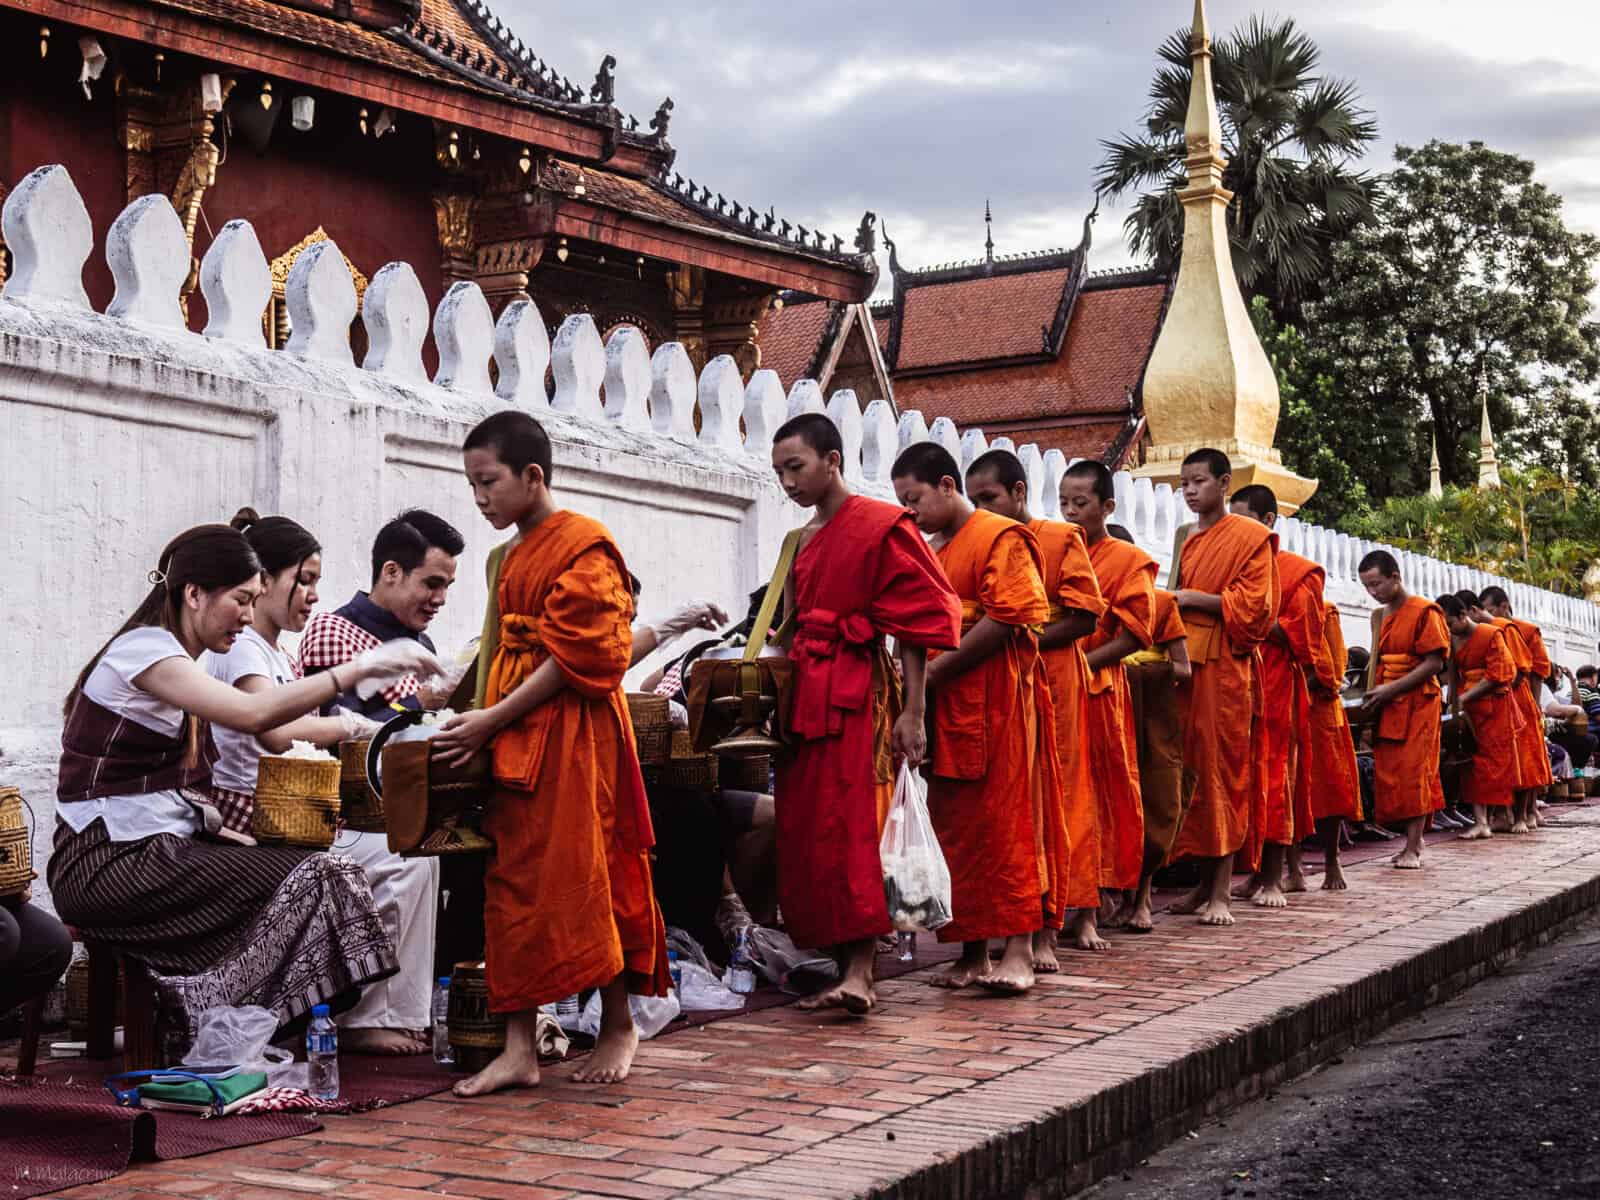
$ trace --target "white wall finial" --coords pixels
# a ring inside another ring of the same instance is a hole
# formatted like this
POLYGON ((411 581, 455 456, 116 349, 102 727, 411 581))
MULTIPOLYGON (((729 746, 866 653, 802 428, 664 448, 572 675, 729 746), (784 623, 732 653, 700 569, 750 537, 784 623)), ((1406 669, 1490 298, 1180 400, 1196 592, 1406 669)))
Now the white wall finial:
POLYGON ((892 465, 898 453, 896 420, 892 404, 884 399, 876 399, 869 404, 861 417, 862 432, 861 453, 862 475, 868 482, 888 484, 892 465))
POLYGON ((1062 519, 1059 496, 1061 484, 1069 464, 1061 449, 1053 448, 1044 452, 1043 459, 1044 476, 1043 481, 1043 507, 1046 517, 1053 520, 1062 519))
POLYGON ((843 446, 843 473, 847 479, 858 480, 862 478, 862 461, 863 427, 860 405, 855 392, 850 389, 839 389, 834 392, 827 406, 827 415, 839 430, 843 446))
POLYGON ((370 345, 362 363, 363 368, 385 377, 412 384, 428 382, 422 356, 423 343, 429 325, 429 308, 426 296, 413 268, 405 262, 392 262, 381 268, 372 278, 362 299, 362 317, 370 345))
POLYGON ((554 410, 597 421, 605 419, 599 392, 605 371, 605 353, 594 319, 587 312, 568 316, 559 327, 552 346, 553 372, 556 386, 552 404, 554 410))
POLYGON ((291 334, 285 349, 292 357, 349 364, 354 363, 348 332, 357 312, 357 298, 353 281, 343 256, 332 239, 313 242, 298 254, 286 280, 285 301, 291 323, 291 334))
POLYGON ((492 393, 489 365, 494 339, 494 319, 489 305, 479 285, 470 281, 458 281, 451 286, 439 304, 434 321, 434 336, 439 355, 439 364, 434 379, 436 385, 460 392, 487 396, 492 393))
POLYGON ((760 369, 753 374, 745 390, 743 400, 743 412, 745 431, 744 447, 748 453, 765 461, 769 456, 775 433, 786 420, 787 402, 778 373, 771 369, 760 369))
POLYGON ((739 425, 744 389, 737 362, 729 355, 718 355, 710 361, 700 376, 697 394, 701 418, 699 441, 735 454, 741 447, 739 425))
POLYGON ((29 304, 56 304, 85 309, 91 307, 82 282, 82 269, 93 247, 93 227, 84 202, 63 165, 41 166, 22 179, 7 197, 0 215, 0 230, 12 256, 12 269, 1 294, 4 299, 29 304))
POLYGON ((960 441, 960 453, 957 459, 964 474, 976 459, 988 451, 989 445, 983 431, 978 428, 970 428, 962 434, 960 441))
POLYGON ((1029 506, 1031 511, 1040 516, 1048 517, 1049 501, 1044 490, 1044 469, 1042 455, 1036 443, 1026 443, 1015 451, 1027 482, 1029 506))
POLYGON ((608 419, 625 428, 643 431, 650 428, 648 401, 651 379, 649 351, 644 334, 630 324, 617 327, 605 347, 606 362, 603 385, 604 410, 608 419))
POLYGON ((909 410, 902 413, 897 426, 897 454, 903 452, 912 445, 930 440, 930 431, 923 414, 918 410, 909 410))
POLYGON ((263 317, 272 295, 271 273, 255 231, 248 221, 237 219, 227 222, 217 233, 201 262, 200 287, 206 304, 208 320, 204 333, 207 337, 235 342, 255 348, 265 349, 263 317))
POLYGON ((988 448, 991 450, 1004 450, 1016 455, 1016 444, 1009 436, 1001 436, 994 439, 989 444, 988 448))
POLYGON ((943 447, 960 465, 962 450, 962 440, 955 424, 949 417, 942 416, 935 419, 929 430, 929 439, 943 447))
POLYGON ((494 357, 498 372, 495 397, 508 404, 537 411, 549 410, 550 405, 546 382, 546 374, 551 358, 550 339, 542 316, 532 299, 517 299, 508 304, 496 324, 494 339, 494 357))
POLYGON ((822 391, 817 381, 809 379, 801 379, 796 381, 789 391, 788 400, 787 419, 791 419, 804 413, 816 413, 826 415, 827 407, 822 391))
POLYGON ((107 315, 150 326, 182 329, 186 324, 179 297, 190 268, 190 247, 183 227, 169 199, 162 193, 149 193, 131 202, 113 222, 106 236, 106 258, 116 286, 107 315))
POLYGON ((696 379, 693 364, 684 346, 676 341, 659 345, 651 360, 652 385, 649 398, 652 426, 658 433, 684 441, 694 441, 694 409, 696 394, 696 379))

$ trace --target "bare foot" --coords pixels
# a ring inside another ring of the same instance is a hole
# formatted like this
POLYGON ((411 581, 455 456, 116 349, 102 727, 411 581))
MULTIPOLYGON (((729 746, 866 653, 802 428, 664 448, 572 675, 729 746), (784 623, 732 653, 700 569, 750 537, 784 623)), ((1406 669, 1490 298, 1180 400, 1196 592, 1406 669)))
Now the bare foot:
POLYGON ((1189 915, 1199 912, 1206 904, 1210 895, 1210 883, 1203 882, 1195 887, 1189 894, 1180 900, 1174 901, 1168 905, 1166 912, 1177 915, 1189 915))
POLYGON ((591 1054, 573 1074, 573 1081, 581 1083, 613 1083, 622 1081, 628 1077, 639 1040, 637 1030, 631 1021, 624 1027, 610 1030, 602 1029, 591 1054))
POLYGON ((1153 932, 1153 919, 1149 901, 1147 899, 1136 904, 1121 926, 1126 932, 1138 934, 1153 932))
MULTIPOLYGON (((1265 884, 1253 895, 1252 902, 1257 906, 1267 908, 1285 908, 1289 905, 1283 890, 1278 884, 1265 884)), ((1304 890, 1303 879, 1299 890, 1304 890)))
POLYGON ((1103 951, 1110 948, 1110 943, 1100 936, 1097 927, 1096 910, 1079 910, 1074 919, 1071 932, 1072 944, 1074 948, 1086 951, 1103 951))
POLYGON ((1509 832, 1513 834, 1525 834, 1531 831, 1529 826, 1525 820, 1519 819, 1511 825, 1509 832))
POLYGON ((1331 859, 1326 864, 1321 889, 1331 891, 1348 890, 1348 884, 1342 868, 1341 862, 1337 859, 1331 859))
POLYGON ((1307 880, 1302 868, 1297 866, 1288 871, 1282 890, 1286 893, 1302 893, 1308 890, 1307 880))
POLYGON ((1479 824, 1475 822, 1473 826, 1457 835, 1459 840, 1484 840, 1492 837, 1490 826, 1486 823, 1479 824))
POLYGON ((1234 898, 1246 899, 1255 897, 1264 887, 1264 881, 1259 872, 1250 875, 1246 882, 1233 890, 1232 894, 1234 898))
POLYGON ((1051 929, 1042 929, 1034 934, 1032 940, 1033 970, 1040 974, 1054 974, 1059 972, 1060 964, 1057 955, 1058 931, 1051 929))
POLYGON ((1199 924, 1211 926, 1230 926, 1234 924, 1228 899, 1209 901, 1200 912, 1199 924))
POLYGON ((842 1009, 851 1015, 862 1016, 871 1011, 874 1001, 872 989, 854 980, 846 979, 836 986, 799 1001, 796 1007, 808 1011, 833 1008, 842 1009))
POLYGON ((1036 980, 1032 965, 1031 936, 1008 937, 1005 953, 997 964, 976 981, 979 985, 990 991, 1006 995, 1018 995, 1028 992, 1034 985, 1036 980))
POLYGON ((540 1073, 536 1055, 527 1058, 503 1052, 486 1067, 475 1075, 454 1085, 453 1094, 462 1097, 473 1097, 513 1088, 534 1087, 540 1083, 540 1073))
POLYGON ((367 1027, 340 1029, 341 1048, 355 1054, 379 1056, 405 1056, 425 1053, 429 1048, 429 1040, 424 1031, 367 1027))
POLYGON ((1404 850, 1390 861, 1396 869, 1409 870, 1416 870, 1422 867, 1422 855, 1418 852, 1404 850))
POLYGON ((935 973, 928 981, 932 986, 950 989, 965 988, 988 974, 991 968, 991 962, 986 951, 981 959, 969 959, 964 956, 942 971, 935 973))

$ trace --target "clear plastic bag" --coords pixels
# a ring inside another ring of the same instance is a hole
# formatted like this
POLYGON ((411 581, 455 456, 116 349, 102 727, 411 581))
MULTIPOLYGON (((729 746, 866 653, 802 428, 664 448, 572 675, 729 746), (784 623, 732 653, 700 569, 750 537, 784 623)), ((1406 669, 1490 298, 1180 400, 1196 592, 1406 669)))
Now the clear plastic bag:
POLYGON ((261 1006, 215 1006, 201 1013, 195 1040, 180 1064, 193 1068, 235 1067, 266 1072, 270 1086, 304 1089, 309 1088, 309 1073, 305 1064, 295 1064, 291 1051, 270 1045, 278 1026, 277 1015, 261 1006))
MULTIPOLYGON (((674 991, 664 997, 629 996, 630 1011, 640 1038, 646 1040, 653 1038, 670 1024, 681 1012, 679 997, 674 991)), ((601 991, 597 990, 591 995, 579 1021, 578 1030, 591 1037, 598 1037, 600 1025, 602 1000, 601 991)))
POLYGON ((897 778, 892 807, 880 842, 880 857, 889 914, 895 929, 905 932, 934 931, 951 922, 951 877, 934 831, 921 777, 902 762, 897 778))
POLYGON ((682 984, 680 999, 683 1012, 735 1010, 744 1008, 745 998, 724 985, 712 971, 694 962, 680 961, 682 984))

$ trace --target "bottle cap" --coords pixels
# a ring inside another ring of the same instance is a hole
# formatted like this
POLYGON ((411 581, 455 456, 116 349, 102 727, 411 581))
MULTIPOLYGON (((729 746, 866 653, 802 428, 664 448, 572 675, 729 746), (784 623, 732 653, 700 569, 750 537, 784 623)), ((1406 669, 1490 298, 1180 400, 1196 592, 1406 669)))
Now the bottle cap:
POLYGON ((313 1018, 322 1017, 327 1017, 329 1014, 329 1006, 326 1004, 317 1004, 313 1006, 312 1013, 313 1018))
POLYGON ((451 976, 440 976, 437 981, 438 985, 447 988, 451 985, 451 976))
POLYGON ((676 951, 669 950, 668 957, 669 962, 675 962, 679 960, 679 953, 676 951))

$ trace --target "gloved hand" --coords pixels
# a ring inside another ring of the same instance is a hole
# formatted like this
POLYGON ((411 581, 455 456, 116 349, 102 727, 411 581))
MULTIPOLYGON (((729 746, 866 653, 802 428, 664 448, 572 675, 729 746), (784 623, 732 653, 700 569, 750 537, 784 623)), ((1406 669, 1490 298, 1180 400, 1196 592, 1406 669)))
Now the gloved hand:
POLYGON ((689 719, 686 707, 674 700, 669 700, 669 719, 673 729, 685 730, 689 729, 689 719))
POLYGON ((354 658, 347 669, 353 668, 357 678, 356 692, 363 699, 369 699, 387 685, 413 675, 425 680, 441 675, 444 669, 434 654, 417 642, 408 638, 398 638, 363 652, 354 658))
POLYGON ((427 683, 419 692, 419 699, 424 709, 432 711, 444 707, 467 673, 477 661, 477 647, 479 639, 475 636, 453 663, 446 667, 442 676, 427 683))
POLYGON ((728 614, 719 606, 708 600, 685 605, 673 614, 654 621, 650 626, 655 635, 658 648, 692 629, 699 628, 714 631, 729 622, 728 614))
POLYGON ((353 710, 340 707, 335 709, 331 715, 341 723, 342 740, 356 741, 371 738, 381 727, 381 723, 353 710))

